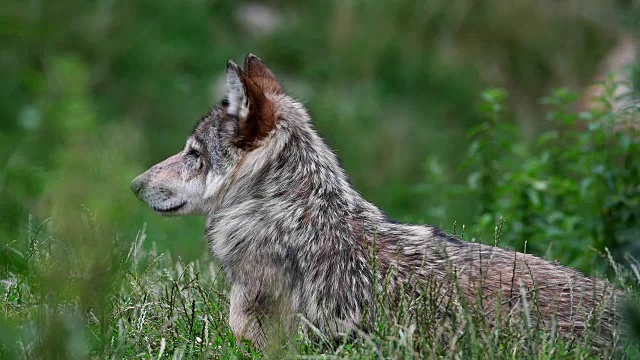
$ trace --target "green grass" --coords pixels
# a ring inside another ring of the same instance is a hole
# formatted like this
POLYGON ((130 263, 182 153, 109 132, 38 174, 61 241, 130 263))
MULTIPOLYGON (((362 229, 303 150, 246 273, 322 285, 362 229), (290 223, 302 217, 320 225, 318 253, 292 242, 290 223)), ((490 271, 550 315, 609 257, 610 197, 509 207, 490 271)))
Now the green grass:
MULTIPOLYGON (((382 295, 376 303, 376 319, 373 331, 341 340, 330 339, 302 322, 301 331, 281 347, 275 343, 265 354, 258 353, 247 342, 238 342, 227 325, 228 299, 223 272, 207 255, 188 263, 173 258, 167 253, 158 253, 143 229, 134 241, 111 241, 107 247, 98 249, 89 242, 79 245, 51 236, 51 222, 46 222, 30 229, 26 238, 2 250, 13 253, 13 262, 4 266, 0 294, 2 359, 69 358, 119 359, 124 358, 161 359, 185 359, 286 357, 375 359, 379 358, 544 359, 594 358, 587 333, 583 340, 563 341, 555 333, 537 329, 526 321, 499 321, 491 328, 472 306, 464 306, 453 312, 449 322, 439 319, 434 310, 440 300, 426 293, 418 298, 405 297, 392 308, 382 295)), ((99 239, 104 236, 89 215, 85 215, 82 226, 84 240, 99 239)), ((620 269, 616 282, 637 289, 640 283, 635 262, 635 275, 620 269)), ((630 342, 615 358, 638 359, 640 348, 630 342)), ((611 357, 614 344, 598 356, 611 357)))

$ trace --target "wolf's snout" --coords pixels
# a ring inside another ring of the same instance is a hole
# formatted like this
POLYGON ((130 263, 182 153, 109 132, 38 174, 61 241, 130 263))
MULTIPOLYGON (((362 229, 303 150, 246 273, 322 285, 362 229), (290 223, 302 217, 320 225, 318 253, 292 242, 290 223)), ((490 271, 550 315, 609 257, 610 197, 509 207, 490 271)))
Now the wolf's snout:
POLYGON ((143 186, 143 182, 140 176, 137 176, 130 184, 130 188, 137 198, 143 186))

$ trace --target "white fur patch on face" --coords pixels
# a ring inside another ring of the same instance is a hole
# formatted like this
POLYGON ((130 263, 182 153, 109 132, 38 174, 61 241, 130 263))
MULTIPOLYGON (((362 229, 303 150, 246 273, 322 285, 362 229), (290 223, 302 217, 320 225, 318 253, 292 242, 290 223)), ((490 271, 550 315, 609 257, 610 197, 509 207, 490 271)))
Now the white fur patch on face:
POLYGON ((224 177, 220 175, 217 175, 210 173, 207 176, 205 186, 204 199, 214 198, 218 192, 223 182, 224 177))
POLYGON ((237 65, 234 64, 227 68, 226 79, 226 83, 227 97, 229 104, 227 108, 227 113, 232 116, 236 116, 239 118, 247 118, 249 111, 249 103, 247 93, 239 75, 237 65))

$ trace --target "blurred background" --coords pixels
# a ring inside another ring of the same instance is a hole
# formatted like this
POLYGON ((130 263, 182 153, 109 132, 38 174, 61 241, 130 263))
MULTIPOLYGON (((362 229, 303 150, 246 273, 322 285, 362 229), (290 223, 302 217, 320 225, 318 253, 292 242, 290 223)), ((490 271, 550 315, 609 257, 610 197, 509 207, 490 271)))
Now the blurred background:
MULTIPOLYGON (((477 236, 493 244, 492 231, 504 216, 504 232, 534 236, 526 217, 534 218, 536 206, 559 210, 558 218, 579 221, 559 228, 558 240, 586 235, 554 253, 553 237, 528 246, 536 252, 588 270, 592 263, 573 251, 604 250, 605 245, 628 250, 638 233, 637 179, 633 173, 623 187, 637 197, 621 205, 628 215, 612 235, 603 230, 602 209, 610 193, 602 192, 587 206, 579 196, 563 214, 562 193, 545 198, 547 176, 553 176, 554 166, 528 177, 517 190, 499 195, 516 180, 501 177, 519 170, 501 168, 504 164, 519 165, 543 153, 524 149, 560 126, 549 118, 550 106, 569 97, 570 109, 581 111, 590 107, 589 85, 606 78, 608 71, 617 70, 623 80, 633 81, 640 11, 636 0, 543 0, 529 1, 495 0, 294 1, 150 0, 21 0, 1 3, 0 37, 0 247, 18 247, 42 221, 56 237, 100 251, 113 241, 131 242, 146 222, 148 242, 185 260, 196 258, 206 249, 201 218, 160 218, 140 202, 128 190, 129 181, 153 164, 180 150, 192 125, 222 96, 222 78, 228 57, 240 63, 248 51, 257 54, 276 72, 289 92, 306 103, 321 134, 337 152, 358 190, 395 219, 434 224, 459 233, 465 224, 467 240, 477 236), (534 207, 517 216, 499 203, 500 199, 521 196, 534 207), (496 135, 475 131, 495 115, 503 129, 496 135), (558 94, 544 105, 540 99, 560 87, 575 95, 558 94), (86 237, 79 229, 88 225, 102 232, 86 237), (619 244, 610 238, 624 229, 626 236, 619 244), (581 231, 567 232, 565 226, 582 226, 581 231), (503 134, 510 145, 496 143, 503 134), (485 235, 478 226, 485 223, 485 235)), ((523 249, 525 235, 515 235, 505 245, 523 249)), ((582 173, 566 179, 570 184, 580 184, 582 173)), ((538 225, 547 229, 553 218, 538 225)))

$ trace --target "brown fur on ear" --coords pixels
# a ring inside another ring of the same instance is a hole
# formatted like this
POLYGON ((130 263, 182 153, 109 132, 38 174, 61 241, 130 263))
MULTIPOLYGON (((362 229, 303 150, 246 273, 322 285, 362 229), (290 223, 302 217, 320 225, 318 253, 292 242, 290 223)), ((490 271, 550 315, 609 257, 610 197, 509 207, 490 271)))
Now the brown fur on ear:
POLYGON ((279 93, 283 93, 284 91, 282 87, 271 70, 254 54, 248 53, 245 59, 244 70, 249 76, 264 92, 279 93))
POLYGON ((264 94, 264 89, 255 82, 249 75, 240 70, 239 74, 246 91, 249 105, 249 112, 246 119, 239 119, 239 137, 236 145, 244 149, 251 150, 257 148, 257 142, 265 138, 274 127, 276 122, 275 105, 264 94))

